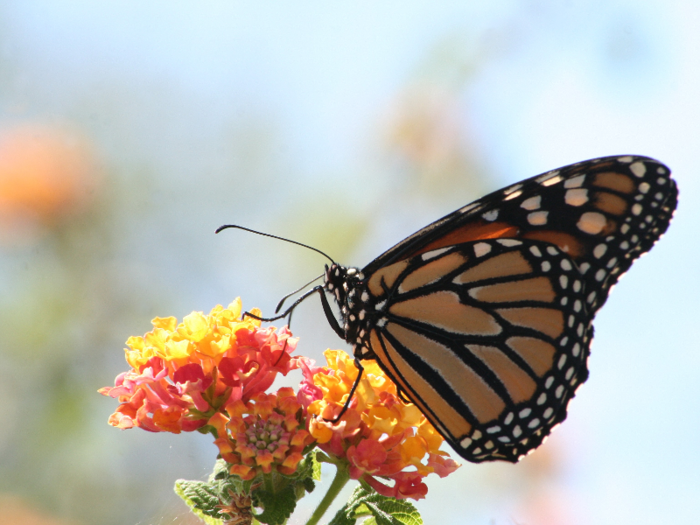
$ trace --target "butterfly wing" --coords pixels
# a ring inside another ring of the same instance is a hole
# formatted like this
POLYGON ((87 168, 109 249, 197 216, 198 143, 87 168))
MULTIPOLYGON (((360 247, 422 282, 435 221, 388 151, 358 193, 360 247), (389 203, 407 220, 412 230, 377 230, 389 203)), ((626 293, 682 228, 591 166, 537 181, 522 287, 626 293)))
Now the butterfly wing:
POLYGON ((435 222, 390 249, 362 270, 363 281, 352 290, 343 314, 357 358, 373 358, 419 408, 460 455, 471 461, 505 460, 514 462, 538 445, 566 415, 566 408, 578 385, 585 381, 594 314, 607 299, 610 289, 638 256, 649 250, 667 228, 677 201, 677 190, 667 167, 647 157, 625 156, 591 160, 540 175, 491 194, 435 222))
POLYGON ((637 257, 649 250, 667 228, 677 204, 677 188, 666 166, 651 158, 639 156, 618 156, 600 158, 574 164, 536 176, 492 193, 432 223, 399 243, 367 265, 362 272, 367 276, 390 264, 434 249, 482 239, 509 238, 522 238, 545 241, 558 246, 577 263, 591 295, 590 307, 595 311, 604 303, 611 288, 637 257))
POLYGON ((587 378, 586 362, 592 331, 592 317, 585 305, 583 280, 570 257, 555 246, 541 241, 505 239, 464 243, 445 249, 434 250, 385 267, 369 279, 368 288, 380 303, 386 302, 369 335, 369 348, 373 357, 459 453, 468 460, 476 462, 500 459, 515 462, 527 451, 539 445, 551 427, 565 418, 567 404, 577 386, 587 378))

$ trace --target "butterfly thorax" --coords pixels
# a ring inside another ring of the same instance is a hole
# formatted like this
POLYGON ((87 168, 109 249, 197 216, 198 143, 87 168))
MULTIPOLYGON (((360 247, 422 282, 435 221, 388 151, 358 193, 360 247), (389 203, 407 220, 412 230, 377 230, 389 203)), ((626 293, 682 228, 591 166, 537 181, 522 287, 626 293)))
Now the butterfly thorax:
POLYGON ((340 308, 340 325, 343 330, 345 340, 354 346, 354 355, 359 358, 365 358, 368 351, 367 339, 369 335, 370 328, 376 317, 375 305, 371 304, 374 296, 368 292, 365 276, 359 268, 342 266, 335 263, 326 269, 324 289, 333 295, 340 308))

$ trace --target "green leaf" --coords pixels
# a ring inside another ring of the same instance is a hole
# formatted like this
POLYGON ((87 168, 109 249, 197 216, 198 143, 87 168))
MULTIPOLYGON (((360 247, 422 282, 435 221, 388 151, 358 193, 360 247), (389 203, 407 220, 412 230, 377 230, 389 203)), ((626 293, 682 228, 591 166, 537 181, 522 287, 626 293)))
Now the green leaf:
POLYGON ((217 507, 220 503, 219 496, 217 492, 210 484, 200 481, 177 480, 175 484, 175 491, 183 500, 194 514, 201 519, 208 525, 223 525, 223 517, 220 513, 217 507))
POLYGON ((328 525, 356 525, 356 518, 352 518, 347 515, 347 505, 338 511, 338 512, 329 523, 328 525))
POLYGON ((240 505, 247 497, 252 497, 252 502, 255 507, 262 508, 262 513, 253 516, 261 523, 272 525, 282 525, 288 520, 296 506, 296 502, 315 488, 314 478, 320 473, 320 466, 315 458, 315 454, 310 452, 299 464, 299 468, 292 475, 283 475, 273 470, 271 473, 257 476, 250 480, 243 480, 238 476, 229 474, 230 466, 222 459, 218 460, 207 482, 178 480, 174 490, 185 502, 193 513, 210 525, 219 525, 230 517, 226 509, 238 513, 252 511, 248 501, 245 507, 237 507, 236 502, 240 505))
POLYGON ((229 467, 224 460, 218 460, 207 482, 199 481, 178 480, 175 485, 175 491, 185 502, 193 513, 209 525, 220 525, 234 516, 225 510, 237 509, 236 504, 232 506, 233 500, 237 495, 244 498, 250 494, 250 488, 251 481, 243 481, 237 476, 229 475, 229 467))
POLYGON ((283 525, 295 509, 297 500, 294 485, 289 485, 280 491, 272 492, 260 489, 253 493, 255 507, 263 507, 263 512, 255 515, 255 518, 262 523, 270 525, 283 525))
POLYGON ((328 525, 354 525, 357 519, 365 517, 364 525, 422 525, 423 521, 414 505, 406 500, 399 500, 381 495, 372 490, 368 490, 362 486, 358 486, 346 505, 338 512, 328 525))

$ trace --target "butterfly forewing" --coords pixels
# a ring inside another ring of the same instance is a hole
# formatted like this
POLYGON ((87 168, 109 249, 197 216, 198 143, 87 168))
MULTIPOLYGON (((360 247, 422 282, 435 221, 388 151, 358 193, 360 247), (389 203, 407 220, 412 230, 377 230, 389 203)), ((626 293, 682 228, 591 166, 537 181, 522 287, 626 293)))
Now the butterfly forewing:
POLYGON ((540 175, 491 194, 431 224, 387 251, 360 271, 334 264, 327 272, 324 288, 333 293, 341 306, 342 328, 358 359, 375 359, 405 395, 414 402, 460 455, 471 461, 515 460, 536 447, 566 415, 567 404, 588 374, 586 365, 592 334, 592 320, 613 286, 636 258, 650 249, 667 228, 676 205, 678 191, 667 167, 647 157, 623 156, 591 160, 540 175))
POLYGON ((504 238, 526 238, 550 242, 569 254, 579 267, 588 285, 591 307, 595 311, 605 302, 610 289, 636 258, 650 249, 667 228, 676 205, 677 191, 667 167, 653 159, 637 156, 620 156, 596 159, 572 165, 536 176, 488 195, 425 227, 384 253, 365 268, 363 273, 370 275, 386 265, 430 250, 481 239, 504 238))

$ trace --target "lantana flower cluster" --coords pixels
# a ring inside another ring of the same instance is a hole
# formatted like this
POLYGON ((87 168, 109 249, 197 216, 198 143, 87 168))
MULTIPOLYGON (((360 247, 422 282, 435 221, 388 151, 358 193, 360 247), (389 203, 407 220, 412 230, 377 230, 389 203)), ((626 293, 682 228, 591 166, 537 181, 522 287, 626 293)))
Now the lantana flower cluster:
MULTIPOLYGON (((116 377, 115 386, 99 389, 99 393, 119 399, 120 405, 108 420, 111 425, 123 429, 137 427, 154 432, 198 431, 213 434, 220 458, 209 482, 179 480, 175 489, 196 513, 228 523, 284 523, 292 513, 299 499, 312 490, 320 476, 320 461, 334 464, 337 468, 335 480, 309 522, 315 525, 348 479, 361 480, 360 494, 394 498, 424 498, 428 490, 422 479, 432 472, 444 477, 460 466, 439 449, 444 440, 416 407, 400 399, 396 387, 374 361, 365 361, 364 371, 351 398, 351 392, 359 374, 352 358, 342 351, 326 351, 327 367, 317 367, 306 357, 292 356, 298 342, 287 328, 261 327, 259 309, 243 315, 240 298, 227 307, 217 306, 208 314, 192 312, 179 323, 173 317, 153 319, 153 330, 142 336, 128 338, 125 353, 130 369, 116 377), (304 377, 297 392, 287 386, 268 393, 278 373, 284 375, 300 367, 304 377)), ((350 521, 365 509, 360 495, 347 510, 350 521)), ((371 501, 376 512, 386 512, 371 501)))
MULTIPOLYGON (((175 317, 155 318, 152 322, 154 329, 143 336, 131 337, 127 340, 126 359, 132 369, 117 376, 114 387, 104 387, 98 391, 104 395, 119 399, 121 404, 108 420, 111 425, 124 429, 136 427, 155 432, 165 431, 177 433, 196 430, 205 426, 214 415, 226 410, 232 404, 249 401, 255 395, 266 391, 279 373, 284 375, 299 366, 297 358, 291 357, 297 343, 287 328, 261 327, 260 322, 252 317, 241 318, 241 302, 238 298, 226 308, 218 305, 207 315, 197 311, 187 315, 179 325, 175 317)), ((259 310, 250 312, 259 315, 259 310)))
POLYGON ((309 432, 318 441, 317 446, 335 460, 348 461, 350 478, 364 481, 380 494, 398 499, 410 498, 417 499, 425 497, 428 488, 421 480, 432 472, 444 477, 458 468, 459 464, 449 458, 446 452, 439 450, 444 440, 416 406, 400 399, 395 385, 374 361, 363 361, 364 372, 352 399, 348 399, 359 372, 352 358, 342 351, 328 349, 325 353, 328 367, 315 367, 307 360, 302 363, 304 378, 298 397, 309 412, 309 432), (393 480, 393 486, 384 485, 377 477, 393 480), (335 421, 347 403, 349 404, 340 421, 335 421))

